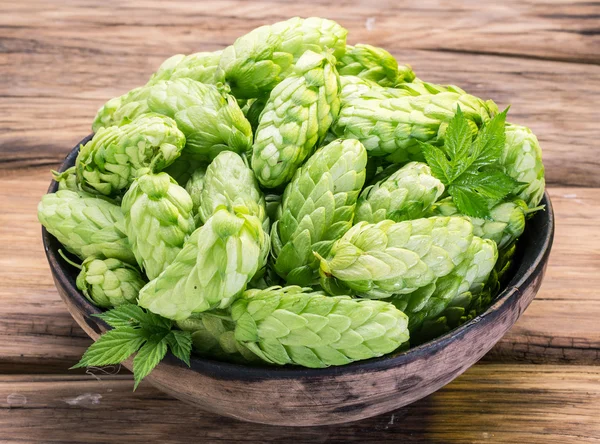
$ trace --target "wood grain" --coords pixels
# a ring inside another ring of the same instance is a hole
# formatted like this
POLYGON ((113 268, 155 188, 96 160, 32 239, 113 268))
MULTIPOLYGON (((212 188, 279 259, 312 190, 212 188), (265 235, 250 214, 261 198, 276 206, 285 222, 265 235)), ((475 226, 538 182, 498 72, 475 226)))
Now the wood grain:
POLYGON ((126 442, 131 443, 176 442, 265 442, 288 443, 293 436, 294 442, 383 442, 415 442, 472 443, 477 442, 534 443, 600 443, 600 424, 597 420, 600 403, 600 369, 596 367, 576 366, 480 365, 474 367, 442 390, 412 405, 385 415, 346 425, 302 428, 277 427, 243 423, 201 411, 168 397, 145 383, 133 394, 131 376, 100 376, 98 381, 91 376, 63 376, 17 375, 0 376, 0 442, 126 442))
POLYGON ((144 83, 162 60, 175 53, 217 49, 233 42, 235 38, 259 25, 276 21, 295 15, 320 15, 335 19, 349 29, 349 42, 365 42, 385 47, 404 63, 411 63, 420 77, 436 82, 455 83, 480 96, 495 99, 502 107, 512 103, 511 120, 531 127, 540 139, 544 152, 548 182, 559 185, 600 186, 598 158, 590 148, 600 140, 600 108, 590 105, 600 100, 600 7, 597 2, 553 2, 551 9, 542 1, 511 1, 496 5, 492 2, 458 1, 443 2, 423 1, 416 5, 409 1, 345 2, 344 8, 333 8, 321 0, 301 3, 287 2, 283 7, 272 1, 174 2, 145 1, 142 8, 127 2, 70 2, 62 7, 38 0, 4 5, 0 21, 0 107, 7 111, 0 116, 0 171, 10 175, 23 168, 46 167, 63 158, 67 149, 88 133, 95 112, 106 100, 144 83), (569 158, 569 168, 564 167, 564 159, 569 158))

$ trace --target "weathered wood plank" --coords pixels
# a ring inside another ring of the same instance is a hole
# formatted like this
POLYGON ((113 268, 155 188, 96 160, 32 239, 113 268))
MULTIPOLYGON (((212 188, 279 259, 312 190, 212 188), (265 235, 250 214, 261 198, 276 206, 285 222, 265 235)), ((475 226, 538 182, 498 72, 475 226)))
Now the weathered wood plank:
MULTIPOLYGON (((600 110, 592 104, 600 100, 600 46, 597 32, 600 7, 595 2, 554 2, 551 11, 541 2, 519 2, 515 0, 499 5, 480 3, 474 8, 467 2, 419 3, 385 1, 372 4, 350 2, 343 8, 331 8, 327 2, 317 1, 311 5, 310 14, 327 16, 338 20, 350 30, 349 42, 363 41, 389 49, 403 62, 411 63, 422 78, 437 82, 455 83, 480 96, 494 99, 502 106, 512 104, 511 119, 531 127, 538 134, 544 150, 548 181, 556 185, 600 186, 600 176, 594 174, 599 164, 593 149, 600 138, 600 110)), ((16 168, 49 166, 63 157, 65 150, 87 134, 95 112, 108 99, 143 83, 163 59, 175 53, 217 49, 229 44, 239 35, 261 24, 273 22, 296 14, 307 15, 306 6, 290 2, 283 7, 269 1, 187 2, 149 2, 134 11, 136 19, 126 23, 113 13, 116 8, 129 14, 135 7, 106 1, 101 5, 75 2, 61 9, 46 2, 31 0, 25 3, 6 5, 0 19, 0 108, 11 111, 0 115, 0 171, 9 174, 16 168), (37 11, 34 17, 28 12, 33 9, 37 11)))
MULTIPOLYGON (((50 177, 47 172, 29 170, 22 176, 0 177, 0 245, 9 246, 0 250, 0 372, 22 371, 33 368, 41 372, 61 372, 76 362, 90 342, 71 318, 55 290, 41 244, 40 226, 36 218, 36 204, 47 187, 50 177)), ((551 193, 558 222, 555 241, 545 281, 537 298, 509 333, 492 351, 486 359, 496 361, 520 361, 538 363, 559 362, 593 364, 600 364, 600 325, 597 321, 597 315, 600 311, 600 260, 598 240, 600 232, 596 221, 600 219, 600 195, 598 189, 566 188, 554 188, 551 193)))
POLYGON ((101 376, 99 381, 90 376, 52 376, 28 375, 0 376, 0 441, 5 442, 21 441, 34 442, 129 442, 288 442, 293 435, 295 442, 371 442, 376 435, 378 442, 429 442, 462 443, 470 442, 583 443, 600 442, 600 423, 596 420, 600 405, 600 371, 599 367, 573 366, 496 365, 478 365, 438 392, 412 405, 388 414, 354 423, 335 426, 300 428, 266 426, 241 422, 201 411, 168 397, 145 383, 133 394, 131 376, 101 376))

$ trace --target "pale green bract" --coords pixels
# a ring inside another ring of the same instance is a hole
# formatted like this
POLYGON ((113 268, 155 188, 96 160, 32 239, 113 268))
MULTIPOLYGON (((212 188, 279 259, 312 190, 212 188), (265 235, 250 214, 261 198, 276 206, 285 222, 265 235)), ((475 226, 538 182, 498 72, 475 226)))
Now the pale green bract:
POLYGON ((353 299, 346 296, 331 297, 295 286, 283 287, 273 287, 263 290, 248 290, 232 307, 232 317, 235 324, 235 338, 264 360, 277 365, 293 364, 316 368, 347 364, 355 361, 381 356, 395 350, 408 340, 407 316, 387 302, 353 299))
POLYGON ((343 105, 338 118, 330 130, 338 137, 356 139, 361 141, 371 156, 383 157, 388 161, 394 163, 403 163, 410 160, 424 160, 419 142, 437 143, 442 140, 448 123, 455 114, 459 105, 474 133, 497 113, 497 107, 491 102, 485 102, 471 95, 452 92, 441 92, 436 94, 390 98, 364 96, 353 99, 343 105))
POLYGON ((228 313, 215 312, 217 313, 198 313, 185 320, 177 322, 177 325, 181 330, 190 332, 194 351, 203 356, 217 357, 235 362, 246 363, 259 361, 259 358, 244 345, 235 339, 235 324, 228 313))
POLYGON ((188 55, 178 54, 171 57, 164 61, 156 72, 150 78, 148 85, 154 84, 162 80, 173 80, 179 78, 187 78, 204 83, 218 85, 224 85, 225 81, 224 73, 222 69, 219 65, 222 51, 217 51, 213 52, 200 52, 188 55))
POLYGON ((139 116, 153 112, 171 117, 186 137, 185 154, 199 160, 212 160, 220 151, 229 150, 242 153, 250 150, 252 143, 252 131, 249 123, 234 98, 227 94, 223 94, 213 85, 204 84, 188 78, 180 78, 173 80, 162 80, 150 85, 134 89, 122 96, 109 100, 98 112, 92 127, 95 132, 101 127, 118 126, 129 123, 139 116))
POLYGON ((241 213, 257 217, 263 224, 264 229, 268 232, 269 222, 266 213, 264 196, 260 190, 253 172, 240 156, 232 152, 221 152, 207 168, 203 183, 203 187, 200 198, 200 206, 198 212, 200 219, 205 222, 220 208, 226 208, 234 214, 241 213))
POLYGON ((273 89, 264 109, 261 113, 253 147, 252 160, 252 167, 260 184, 271 189, 290 181, 296 170, 313 151, 316 145, 323 140, 327 131, 338 114, 340 106, 339 95, 340 84, 334 67, 335 61, 331 56, 306 51, 293 68, 293 73, 273 89))
POLYGON ((278 211, 278 219, 273 226, 271 232, 275 270, 289 283, 304 285, 312 285, 318 278, 318 262, 313 253, 315 251, 322 255, 327 255, 333 242, 344 234, 352 225, 357 197, 364 183, 367 158, 366 149, 356 140, 337 140, 316 151, 296 173, 292 181, 286 187, 281 205, 278 211))
POLYGON ((434 204, 444 191, 444 185, 431 174, 431 170, 427 164, 418 162, 411 162, 400 168, 386 179, 364 189, 359 197, 356 209, 355 223, 361 221, 376 223, 388 219, 398 222, 409 219, 417 219, 425 216, 428 209, 434 204))
POLYGON ((364 44, 358 44, 354 46, 347 45, 345 54, 338 59, 337 67, 339 74, 344 76, 348 75, 370 80, 383 87, 392 87, 399 83, 398 63, 390 53, 382 48, 364 44))
POLYGON ((399 295, 392 300, 392 304, 409 316, 409 327, 412 335, 420 332, 425 322, 437 322, 447 309, 458 306, 468 307, 472 298, 482 292, 498 257, 498 252, 495 242, 474 236, 462 262, 449 274, 428 285, 410 294, 399 295))
POLYGON ((155 279, 147 284, 140 292, 138 304, 157 314, 173 320, 183 320, 195 313, 217 308, 226 308, 238 297, 252 278, 265 264, 269 249, 268 237, 262 228, 262 223, 257 217, 249 215, 234 215, 222 207, 201 227, 194 231, 172 263, 155 279))
POLYGON ((450 273, 465 258, 467 250, 472 240, 473 226, 467 219, 460 217, 431 217, 395 223, 389 219, 376 224, 360 222, 352 227, 343 237, 334 243, 329 256, 320 260, 321 286, 331 294, 346 293, 371 298, 387 298, 395 294, 409 293, 432 283, 437 279, 450 273))
POLYGON ((108 196, 119 196, 129 187, 140 170, 149 169, 154 172, 159 172, 174 161, 180 154, 186 142, 184 134, 177 128, 175 121, 165 116, 154 114, 140 116, 127 125, 99 128, 92 140, 81 147, 76 162, 76 170, 78 182, 83 190, 108 196))
POLYGON ((329 49, 333 51, 333 56, 338 58, 345 52, 347 31, 334 21, 315 17, 304 19, 296 17, 272 25, 262 26, 239 38, 233 44, 224 50, 221 59, 220 66, 224 69, 226 79, 234 96, 239 99, 258 98, 268 94, 281 81, 292 73, 294 63, 307 51, 322 53, 329 49))
POLYGON ((134 182, 123 198, 122 207, 125 217, 126 231, 133 251, 138 263, 149 279, 154 279, 172 262, 179 252, 188 236, 194 231, 195 227, 192 212, 192 200, 186 191, 180 186, 166 173, 143 175, 134 182))
POLYGON ((145 281, 138 270, 134 267, 117 259, 112 258, 106 259, 101 259, 93 257, 89 257, 82 263, 80 272, 76 280, 77 287, 86 297, 91 302, 99 307, 104 308, 115 307, 125 303, 136 303, 140 289, 145 285, 145 281))
MULTIPOLYGON (((473 225, 474 231, 474 235, 487 239, 493 240, 497 245, 500 250, 507 248, 519 238, 525 229, 526 217, 528 213, 528 208, 525 202, 519 199, 503 202, 490 209, 490 219, 469 218, 473 225)), ((461 214, 450 196, 436 203, 431 209, 430 214, 442 216, 452 216, 461 214)))
POLYGON ((353 100, 358 98, 383 99, 405 97, 413 95, 409 91, 400 88, 382 87, 374 81, 351 75, 339 75, 341 88, 340 95, 341 107, 345 106, 353 100))
POLYGON ((504 168, 506 173, 519 182, 523 182, 523 186, 516 192, 517 196, 525 201, 530 209, 538 206, 543 196, 545 188, 544 166, 542 162, 542 152, 537 138, 528 127, 511 124, 506 124, 506 143, 500 162, 504 168))
POLYGON ((44 195, 38 205, 38 218, 41 223, 67 250, 83 259, 93 256, 118 259, 131 264, 137 263, 125 233, 123 212, 120 207, 102 198, 94 196, 84 192, 75 192, 67 189, 44 195))

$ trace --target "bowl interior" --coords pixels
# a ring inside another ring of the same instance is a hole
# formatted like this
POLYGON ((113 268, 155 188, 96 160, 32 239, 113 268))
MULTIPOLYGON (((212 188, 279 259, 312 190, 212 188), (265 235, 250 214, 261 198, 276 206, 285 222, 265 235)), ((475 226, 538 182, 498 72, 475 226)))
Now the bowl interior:
MULTIPOLYGON (((344 373, 380 370, 401 365, 416 358, 420 355, 427 355, 461 336, 474 325, 478 323, 494 310, 498 310, 516 290, 526 287, 530 282, 542 269, 548 257, 552 243, 554 231, 554 215, 549 197, 546 192, 540 205, 545 205, 545 210, 537 212, 528 222, 524 233, 519 241, 515 261, 505 287, 486 311, 459 327, 433 340, 405 351, 389 354, 382 357, 352 363, 347 365, 322 369, 310 369, 292 366, 276 367, 265 365, 243 365, 218 361, 207 358, 193 357, 191 361, 191 369, 204 373, 216 375, 220 378, 229 378, 236 379, 240 377, 256 379, 279 378, 295 378, 302 377, 336 375, 344 373)), ((61 247, 58 241, 43 228, 43 240, 47 256, 56 279, 58 279, 73 303, 85 313, 89 319, 88 325, 98 334, 110 328, 102 320, 88 316, 101 311, 87 300, 76 287, 75 280, 79 271, 63 259, 58 252, 61 247)), ((93 135, 89 135, 80 142, 69 154, 60 168, 61 172, 74 165, 80 145, 90 140, 93 135)), ((186 366, 169 353, 165 359, 175 365, 186 366)), ((56 192, 58 185, 53 180, 47 192, 56 192)))

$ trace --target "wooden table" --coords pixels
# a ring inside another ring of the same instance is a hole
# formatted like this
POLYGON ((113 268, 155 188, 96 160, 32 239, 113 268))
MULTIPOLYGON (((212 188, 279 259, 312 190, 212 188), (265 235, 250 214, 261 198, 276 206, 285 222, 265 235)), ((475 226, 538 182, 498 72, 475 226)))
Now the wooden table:
POLYGON ((110 0, 101 2, 24 0, 0 3, 0 265, 0 442, 249 442, 253 441, 296 442, 398 441, 405 442, 600 442, 600 217, 600 4, 596 1, 476 1, 261 1, 162 2, 149 0, 132 3, 110 0), (511 104, 510 120, 532 127, 542 144, 550 192, 558 219, 554 249, 541 292, 511 331, 481 362, 442 390, 404 409, 354 424, 317 428, 295 429, 245 424, 196 410, 144 384, 133 394, 131 375, 111 369, 82 372, 68 371, 91 342, 70 317, 55 290, 43 252, 35 208, 50 179, 49 169, 56 167, 74 144, 89 132, 94 113, 105 100, 144 83, 160 62, 171 54, 220 49, 251 28, 296 15, 334 18, 350 30, 349 43, 364 42, 388 48, 402 63, 409 62, 422 79, 457 84, 478 96, 494 99, 502 107, 511 104))

